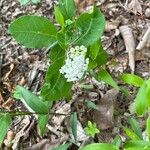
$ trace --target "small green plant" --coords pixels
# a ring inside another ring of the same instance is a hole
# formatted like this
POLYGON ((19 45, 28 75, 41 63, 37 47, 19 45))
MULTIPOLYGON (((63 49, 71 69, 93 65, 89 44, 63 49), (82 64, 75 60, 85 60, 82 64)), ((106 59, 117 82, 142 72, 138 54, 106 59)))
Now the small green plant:
MULTIPOLYGON (((106 64, 108 57, 108 55, 102 46, 101 40, 105 27, 105 17, 98 8, 94 4, 92 12, 85 12, 78 16, 76 14, 76 6, 74 0, 59 0, 59 4, 54 7, 54 13, 56 22, 59 23, 59 27, 54 25, 50 20, 44 17, 40 16, 32 15, 28 15, 22 16, 11 23, 9 27, 9 32, 14 38, 19 43, 24 46, 28 48, 45 48, 50 49, 49 57, 51 62, 46 74, 45 81, 39 95, 34 94, 26 88, 21 86, 16 86, 14 93, 14 98, 21 100, 30 112, 25 112, 15 111, 11 112, 1 111, 2 116, 1 114, 0 118, 3 123, 0 126, 0 131, 5 125, 5 129, 0 135, 0 140, 1 144, 10 125, 12 117, 19 115, 30 115, 34 114, 36 116, 41 135, 44 135, 49 116, 51 112, 51 107, 54 101, 65 99, 70 100, 72 96, 72 87, 74 83, 79 82, 86 78, 89 75, 95 78, 99 81, 103 81, 117 89, 125 93, 125 90, 118 86, 111 76, 102 66, 106 64)), ((77 116, 76 112, 72 112, 71 117, 71 123, 72 131, 76 141, 77 135, 77 116)), ((95 125, 89 123, 87 130, 92 137, 98 132, 95 125)), ((25 4, 31 2, 30 0, 21 0, 20 3, 25 4)), ((40 0, 32 0, 33 3, 37 3, 40 0)))
POLYGON ((95 134, 100 133, 100 130, 96 127, 96 123, 92 123, 91 121, 88 121, 88 124, 86 128, 85 129, 86 133, 91 137, 94 138, 95 136, 95 134))
POLYGON ((124 82, 137 87, 139 88, 138 92, 135 99, 135 110, 138 115, 144 115, 150 107, 150 78, 146 80, 145 80, 138 76, 133 74, 123 74, 121 77, 121 78, 124 82))

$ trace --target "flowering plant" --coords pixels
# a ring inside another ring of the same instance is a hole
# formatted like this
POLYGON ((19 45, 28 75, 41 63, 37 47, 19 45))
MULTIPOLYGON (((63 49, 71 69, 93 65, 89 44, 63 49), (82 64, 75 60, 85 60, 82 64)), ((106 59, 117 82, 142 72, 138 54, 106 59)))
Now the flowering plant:
MULTIPOLYGON (((39 129, 40 127, 41 134, 44 134, 45 129, 48 119, 50 111, 49 110, 52 105, 53 101, 59 100, 64 98, 69 99, 71 98, 71 90, 74 83, 83 79, 89 74, 94 71, 97 67, 102 65, 106 63, 108 58, 107 53, 103 50, 101 42, 101 37, 104 31, 105 25, 105 20, 104 16, 98 8, 94 4, 92 12, 85 12, 78 16, 76 14, 76 6, 74 0, 59 0, 59 4, 54 7, 54 13, 56 22, 60 25, 56 27, 50 20, 46 18, 41 16, 29 15, 22 16, 11 23, 9 27, 9 32, 17 42, 24 46, 28 48, 46 48, 50 49, 49 57, 51 62, 46 75, 44 84, 42 88, 39 96, 34 94, 25 88, 21 86, 17 86, 13 96, 17 99, 20 99, 29 110, 28 114, 37 114, 39 129)), ((0 127, 6 126, 7 121, 7 128, 10 126, 12 114, 9 112, 2 117, 3 121, 0 127)), ((101 75, 97 77, 102 79, 103 75, 110 77, 106 71, 103 71, 101 75)), ((110 84, 118 88, 112 79, 110 84)), ((25 114, 20 112, 15 115, 20 115, 25 114)), ((6 135, 4 133, 1 139, 6 135)))

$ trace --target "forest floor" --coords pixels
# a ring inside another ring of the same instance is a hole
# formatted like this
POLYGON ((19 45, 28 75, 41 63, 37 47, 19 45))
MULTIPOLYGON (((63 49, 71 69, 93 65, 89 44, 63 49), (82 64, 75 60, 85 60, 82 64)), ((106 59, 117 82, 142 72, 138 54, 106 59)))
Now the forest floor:
MULTIPOLYGON (((5 109, 12 112, 15 109, 22 111, 26 109, 20 101, 16 101, 13 97, 13 90, 17 84, 25 85, 33 92, 38 93, 44 81, 45 74, 48 66, 48 57, 46 49, 28 49, 18 44, 11 36, 8 31, 8 27, 13 20, 23 15, 34 14, 46 17, 53 21, 54 19, 53 9, 56 2, 55 0, 42 0, 38 5, 28 4, 30 5, 21 6, 18 0, 0 0, 0 109, 5 109)), ((146 79, 150 76, 150 31, 147 37, 147 41, 141 44, 142 39, 145 34, 150 28, 150 1, 134 0, 95 0, 96 5, 101 9, 105 16, 107 23, 104 35, 102 37, 104 49, 109 53, 109 61, 106 65, 107 68, 119 85, 123 85, 118 76, 122 73, 134 73, 146 79)), ((122 93, 114 92, 114 89, 103 83, 98 83, 93 79, 90 78, 82 82, 92 84, 94 89, 86 90, 78 87, 73 89, 74 96, 74 100, 69 102, 63 101, 56 102, 52 108, 55 113, 70 113, 70 111, 75 110, 78 112, 83 109, 83 113, 78 115, 79 130, 82 134, 78 137, 79 141, 79 147, 84 145, 85 143, 98 142, 111 142, 116 135, 120 135, 124 139, 126 139, 121 127, 124 126, 128 126, 128 119, 134 115, 134 112, 132 104, 137 93, 137 89, 130 86, 124 85, 129 91, 131 95, 127 98, 122 93), (93 139, 87 137, 83 130, 86 126, 88 120, 96 122, 97 126, 101 128, 101 132, 93 139), (88 111, 85 101, 89 99, 95 103, 96 103, 100 110, 100 113, 110 108, 110 114, 108 115, 91 111, 88 111)), ((16 149, 44 150, 48 149, 49 150, 59 145, 72 138, 70 128, 68 115, 64 116, 60 116, 50 115, 49 123, 46 134, 42 138, 39 134, 37 126, 37 122, 34 116, 19 116, 14 118, 10 131, 6 138, 7 140, 11 135, 11 140, 15 140, 11 146, 4 142, 4 149, 16 149)), ((94 0, 76 0, 79 12, 89 10, 94 3, 94 0)), ((141 117, 137 118, 144 132, 145 127, 145 120, 141 117)), ((72 150, 78 149, 78 145, 72 144, 70 148, 72 150)))

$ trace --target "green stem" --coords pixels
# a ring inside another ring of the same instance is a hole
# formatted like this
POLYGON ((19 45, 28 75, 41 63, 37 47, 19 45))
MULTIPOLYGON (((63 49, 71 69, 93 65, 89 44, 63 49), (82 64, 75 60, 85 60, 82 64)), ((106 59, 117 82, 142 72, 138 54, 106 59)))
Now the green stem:
MULTIPOLYGON (((44 113, 36 113, 24 111, 0 111, 0 115, 1 114, 9 113, 11 116, 15 116, 28 115, 34 115, 32 114, 41 115, 48 115, 44 113)), ((47 114, 54 115, 70 115, 70 114, 56 113, 49 113, 47 114)))

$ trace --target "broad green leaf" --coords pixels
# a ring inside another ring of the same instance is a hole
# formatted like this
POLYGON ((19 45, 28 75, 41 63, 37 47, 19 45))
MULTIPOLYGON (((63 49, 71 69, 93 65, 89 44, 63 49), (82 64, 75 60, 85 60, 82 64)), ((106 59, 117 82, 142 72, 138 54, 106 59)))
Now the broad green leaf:
POLYGON ((79 31, 79 37, 76 41, 75 43, 79 45, 83 45, 87 47, 93 44, 97 41, 99 40, 102 35, 104 31, 105 25, 105 20, 104 16, 96 6, 94 6, 93 11, 90 15, 90 13, 85 13, 81 14, 81 17, 80 15, 76 22, 76 25, 79 31))
POLYGON ((76 12, 76 8, 75 1, 73 0, 59 0, 59 5, 58 5, 60 9, 60 10, 63 15, 66 21, 68 19, 73 19, 74 15, 75 17, 76 12))
MULTIPOLYGON (((40 132, 41 136, 43 136, 44 135, 46 130, 46 126, 48 122, 49 118, 49 113, 45 115, 38 115, 38 125, 40 132)), ((52 102, 48 101, 43 102, 50 108, 52 107, 52 102)))
POLYGON ((34 16, 26 15, 28 16, 23 16, 17 19, 13 22, 11 24, 9 28, 9 31, 16 40, 16 41, 25 46, 28 48, 39 48, 48 47, 54 43, 55 41, 56 43, 56 35, 57 31, 54 25, 47 19, 43 17, 38 16, 34 16))
POLYGON ((136 75, 132 74, 123 74, 121 77, 121 78, 125 83, 136 86, 137 87, 141 87, 144 81, 142 78, 136 75))
POLYGON ((99 143, 93 143, 95 144, 90 144, 78 150, 119 150, 117 147, 111 144, 99 143))
POLYGON ((115 88, 119 90, 120 90, 119 86, 117 84, 113 79, 109 73, 105 70, 104 69, 102 70, 98 73, 97 78, 99 81, 103 81, 109 85, 110 85, 115 88))
POLYGON ((9 129, 11 124, 11 120, 12 120, 9 114, 3 114, 5 115, 1 115, 0 118, 0 148, 1 148, 3 141, 7 133, 8 129, 9 129))
POLYGON ((93 138, 95 137, 95 134, 100 133, 99 129, 97 129, 96 124, 97 123, 93 123, 90 121, 88 121, 88 124, 86 128, 85 129, 86 133, 93 138))
POLYGON ((135 133, 133 133, 135 132, 130 129, 125 127, 124 126, 124 130, 127 136, 132 140, 140 140, 140 137, 135 133))
POLYGON ((38 126, 40 131, 40 135, 43 136, 45 134, 46 126, 48 122, 49 116, 49 114, 45 115, 38 115, 38 126))
POLYGON ((140 148, 142 147, 133 147, 125 149, 126 150, 150 150, 150 147, 144 146, 146 147, 140 148))
POLYGON ((101 46, 98 54, 95 60, 95 61, 97 64, 99 66, 107 63, 108 59, 108 55, 106 51, 101 47, 103 46, 101 46))
POLYGON ((60 7, 54 6, 54 7, 55 20, 63 27, 65 26, 64 18, 59 8, 60 7))
POLYGON ((77 141, 77 113, 75 112, 73 112, 72 116, 71 114, 70 122, 73 136, 74 136, 75 142, 77 141))
MULTIPOLYGON (((100 49, 100 44, 98 40, 97 42, 96 42, 90 46, 89 55, 93 61, 94 60, 95 60, 98 54, 100 49)), ((100 57, 99 59, 101 59, 100 57)))
POLYGON ((131 127, 134 132, 135 133, 139 136, 141 140, 143 139, 142 132, 141 128, 140 127, 138 122, 136 122, 138 121, 133 118, 130 118, 129 121, 131 127))
POLYGON ((31 1, 29 0, 20 0, 18 1, 22 4, 20 5, 25 5, 31 1))
POLYGON ((142 141, 131 141, 127 142, 124 144, 124 148, 138 147, 141 148, 139 147, 144 148, 146 146, 150 147, 150 142, 141 140, 142 141))
POLYGON ((67 82, 67 81, 64 77, 59 71, 60 68, 64 65, 65 57, 65 52, 66 51, 62 50, 58 45, 51 49, 50 56, 50 58, 52 62, 48 69, 47 74, 45 80, 44 86, 43 86, 41 91, 41 95, 43 98, 44 99, 50 101, 59 100, 63 98, 68 98, 68 100, 71 96, 71 92, 72 82, 67 82))
POLYGON ((145 81, 139 90, 136 96, 135 101, 135 106, 136 112, 138 115, 142 115, 145 114, 147 106, 146 95, 146 83, 145 81))
POLYGON ((150 117, 148 117, 146 124, 146 129, 149 141, 150 141, 150 117))
POLYGON ((37 96, 25 88, 21 86, 17 85, 19 86, 16 86, 16 88, 14 92, 14 98, 19 99, 23 102, 23 104, 27 107, 29 111, 34 112, 40 114, 47 114, 49 111, 49 107, 37 96))
POLYGON ((147 87, 146 88, 146 96, 148 108, 150 108, 150 77, 146 82, 147 87))
POLYGON ((118 134, 114 139, 112 143, 114 145, 118 147, 119 148, 120 147, 122 142, 120 136, 118 134))
POLYGON ((57 147, 52 149, 53 150, 68 150, 68 149, 71 144, 69 143, 65 143, 67 144, 63 144, 57 147))

